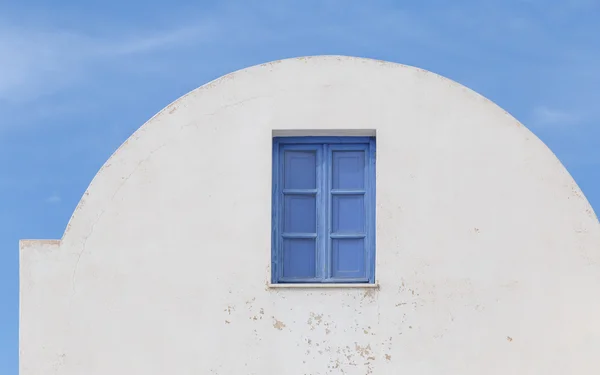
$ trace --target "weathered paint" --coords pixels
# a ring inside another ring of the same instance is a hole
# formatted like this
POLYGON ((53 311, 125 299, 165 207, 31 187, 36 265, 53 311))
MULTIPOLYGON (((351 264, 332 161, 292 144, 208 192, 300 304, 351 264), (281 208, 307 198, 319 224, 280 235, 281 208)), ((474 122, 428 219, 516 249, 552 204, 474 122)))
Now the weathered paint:
POLYGON ((366 59, 330 56, 286 60, 245 69, 220 78, 184 96, 151 119, 124 143, 97 174, 74 214, 61 242, 25 241, 21 242, 21 318, 20 365, 22 375, 192 374, 381 374, 402 372, 420 374, 598 374, 600 370, 600 225, 580 190, 553 154, 529 131, 496 105, 458 84, 420 69, 366 59), (314 131, 316 135, 373 135, 377 137, 376 287, 328 288, 275 288, 269 285, 271 226, 271 144, 273 135, 306 135, 314 131))

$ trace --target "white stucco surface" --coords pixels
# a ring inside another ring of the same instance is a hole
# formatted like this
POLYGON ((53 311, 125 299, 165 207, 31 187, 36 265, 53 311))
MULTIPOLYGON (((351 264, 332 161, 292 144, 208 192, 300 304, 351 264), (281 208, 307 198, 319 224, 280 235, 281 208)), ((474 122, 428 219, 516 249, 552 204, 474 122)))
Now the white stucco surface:
POLYGON ((224 76, 178 99, 141 127, 102 167, 79 203, 61 241, 21 241, 20 369, 22 375, 241 374, 276 375, 295 374, 600 374, 600 226, 592 209, 569 174, 546 146, 515 119, 488 100, 457 83, 421 69, 375 60, 331 56, 284 60, 256 66, 224 76), (377 137, 376 288, 269 288, 271 232, 271 159, 273 134, 373 134, 377 137))

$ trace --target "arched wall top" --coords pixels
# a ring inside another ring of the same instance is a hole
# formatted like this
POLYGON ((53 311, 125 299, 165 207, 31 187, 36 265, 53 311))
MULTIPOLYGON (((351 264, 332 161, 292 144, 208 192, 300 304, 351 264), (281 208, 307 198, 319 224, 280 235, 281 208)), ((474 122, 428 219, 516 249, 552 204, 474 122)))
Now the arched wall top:
MULTIPOLYGON (((188 127, 211 126, 211 118, 233 108, 242 108, 250 104, 263 107, 261 112, 264 117, 277 112, 282 100, 295 101, 305 100, 304 109, 308 109, 316 103, 309 98, 316 94, 315 100, 336 100, 326 92, 338 89, 357 92, 357 98, 345 98, 348 109, 367 97, 360 94, 360 90, 384 91, 401 98, 412 93, 421 99, 431 97, 432 101, 441 99, 459 106, 471 106, 474 116, 486 115, 505 118, 501 122, 532 144, 544 158, 548 168, 558 169, 569 179, 568 173, 550 150, 534 135, 503 109, 476 92, 454 81, 423 69, 391 62, 346 56, 310 56, 275 61, 250 67, 230 73, 203 85, 179 98, 159 112, 144 124, 118 148, 97 173, 76 208, 65 230, 63 241, 85 242, 85 238, 93 231, 94 224, 103 214, 104 207, 112 200, 117 199, 120 189, 137 170, 150 158, 168 144, 173 135, 188 127)), ((589 216, 595 216, 591 207, 575 183, 571 180, 573 194, 582 201, 582 207, 589 216)), ((275 124, 276 130, 293 133, 298 127, 293 122, 275 124)), ((381 109, 394 102, 394 98, 388 98, 382 103, 365 102, 361 104, 381 109)), ((432 104, 423 102, 407 103, 414 106, 413 111, 421 111, 432 104)), ((470 116, 462 108, 449 116, 470 116)), ((408 126, 423 126, 417 113, 415 123, 408 126)), ((334 130, 340 127, 332 124, 334 130)), ((367 124, 362 128, 372 128, 367 124)))

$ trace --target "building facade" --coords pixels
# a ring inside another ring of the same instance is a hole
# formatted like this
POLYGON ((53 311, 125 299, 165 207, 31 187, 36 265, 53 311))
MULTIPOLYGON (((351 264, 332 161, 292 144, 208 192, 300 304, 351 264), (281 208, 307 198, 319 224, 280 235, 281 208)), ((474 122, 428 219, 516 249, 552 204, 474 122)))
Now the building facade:
POLYGON ((22 375, 241 374, 586 374, 600 374, 600 224, 582 192, 552 152, 519 122, 489 100, 452 81, 421 69, 386 62, 339 56, 321 56, 278 61, 237 71, 204 85, 172 103, 135 132, 102 167, 80 201, 61 240, 21 240, 20 370, 22 375))

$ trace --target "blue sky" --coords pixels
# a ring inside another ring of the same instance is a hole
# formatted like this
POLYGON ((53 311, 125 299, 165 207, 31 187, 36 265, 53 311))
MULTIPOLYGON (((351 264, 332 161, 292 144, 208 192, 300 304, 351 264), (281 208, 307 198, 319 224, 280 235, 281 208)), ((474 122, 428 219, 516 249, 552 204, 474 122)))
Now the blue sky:
POLYGON ((447 76, 485 95, 515 116, 545 142, 567 167, 599 214, 600 210, 600 21, 600 0, 557 0, 371 1, 313 0, 291 1, 155 1, 77 1, 73 0, 35 1, 3 1, 0 7, 0 374, 16 375, 18 362, 18 240, 22 238, 60 239, 71 214, 93 176, 114 150, 134 131, 150 117, 179 96, 228 72, 263 62, 302 55, 337 54, 377 58, 416 66, 447 76))

